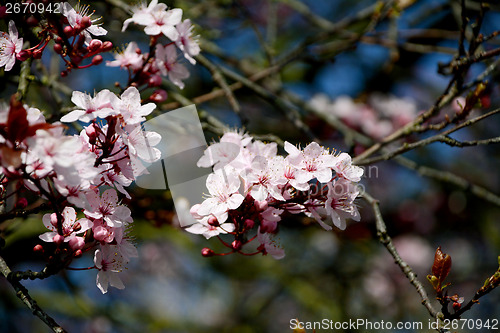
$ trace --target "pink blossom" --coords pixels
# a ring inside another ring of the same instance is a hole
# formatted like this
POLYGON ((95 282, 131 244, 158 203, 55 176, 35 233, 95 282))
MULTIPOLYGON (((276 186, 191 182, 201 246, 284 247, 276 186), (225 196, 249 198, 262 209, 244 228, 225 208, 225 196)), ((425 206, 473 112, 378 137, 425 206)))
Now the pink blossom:
POLYGON ((275 242, 274 235, 273 235, 269 233, 262 233, 259 226, 259 228, 257 232, 257 238, 263 249, 263 253, 264 255, 269 254, 275 259, 279 260, 285 257, 285 253, 282 247, 275 242))
POLYGON ((246 190, 250 190, 250 195, 256 200, 266 200, 269 195, 278 200, 284 201, 283 195, 281 193, 279 186, 286 184, 287 180, 280 171, 283 167, 279 162, 285 160, 273 159, 270 161, 262 156, 256 156, 252 162, 252 166, 241 175, 245 179, 246 185, 246 190))
MULTIPOLYGON (((82 19, 85 17, 91 18, 92 14, 88 15, 90 6, 83 6, 77 5, 76 10, 67 2, 63 2, 62 13, 67 19, 72 28, 77 28, 82 27, 82 19)), ((95 23, 101 19, 97 18, 98 19, 91 20, 91 25, 85 29, 81 32, 85 38, 85 43, 88 45, 92 39, 91 34, 95 36, 99 36, 106 35, 107 31, 103 28, 99 26, 100 24, 95 23)))
POLYGON ((221 224, 227 220, 229 209, 237 209, 245 198, 238 192, 240 185, 240 181, 238 175, 232 170, 228 168, 218 170, 208 176, 207 179, 206 184, 210 194, 210 197, 204 200, 197 212, 200 215, 205 216, 210 214, 215 216, 221 224))
POLYGON ((157 106, 153 103, 149 103, 141 106, 141 99, 140 94, 137 88, 133 87, 129 87, 124 91, 119 99, 113 101, 113 107, 121 116, 125 125, 138 124, 146 120, 145 116, 149 115, 157 106))
POLYGON ((22 50, 23 42, 23 38, 18 38, 18 32, 16 27, 14 21, 10 20, 8 29, 10 33, 0 32, 0 67, 5 67, 5 71, 10 71, 15 64, 16 56, 22 50))
POLYGON ((350 155, 346 153, 341 153, 337 158, 333 167, 337 174, 337 175, 353 182, 359 182, 361 179, 362 174, 363 176, 364 170, 360 167, 356 166, 352 164, 352 160, 350 155))
MULTIPOLYGON (((76 221, 76 213, 73 207, 65 207, 61 213, 63 219, 62 226, 63 235, 59 235, 64 237, 64 242, 69 242, 76 235, 84 232, 92 227, 93 223, 87 219, 83 218, 76 221)), ((58 221, 56 213, 50 214, 45 214, 42 219, 43 223, 47 229, 52 230, 49 232, 47 232, 39 236, 40 239, 46 242, 53 242, 55 236, 58 235, 57 229, 58 221)))
POLYGON ((124 268, 126 261, 122 254, 117 250, 117 246, 107 245, 96 250, 94 258, 94 262, 95 266, 99 271, 97 275, 96 284, 103 294, 108 292, 108 286, 112 286, 118 289, 122 289, 126 288, 118 275, 124 268))
POLYGON ((160 44, 156 44, 155 60, 155 64, 162 75, 167 76, 170 81, 176 85, 181 89, 185 88, 182 80, 189 78, 189 73, 185 66, 178 62, 177 48, 173 45, 168 45, 164 47, 160 44))
POLYGON ((290 164, 301 170, 305 171, 297 176, 297 181, 300 183, 304 183, 314 178, 323 183, 329 182, 332 178, 332 168, 335 162, 335 157, 329 154, 325 149, 315 142, 313 142, 308 145, 301 151, 288 142, 285 142, 285 150, 289 155, 287 158, 290 164))
POLYGON ((126 207, 118 204, 118 197, 115 189, 108 189, 100 197, 98 192, 90 191, 87 195, 87 199, 89 203, 90 207, 83 212, 88 217, 95 219, 103 219, 109 227, 119 227, 127 223, 131 222, 131 211, 126 207))
POLYGON ((158 0, 152 0, 148 7, 142 5, 133 9, 133 16, 125 21, 122 30, 123 31, 127 28, 129 23, 133 22, 137 24, 145 26, 144 31, 147 35, 155 36, 158 35, 163 34, 174 42, 177 39, 179 34, 174 26, 181 22, 182 16, 182 9, 177 9, 167 10, 167 5, 163 3, 158 3, 158 0))
POLYGON ((118 97, 113 93, 106 89, 104 89, 99 92, 93 98, 86 94, 75 90, 72 95, 71 101, 79 108, 67 114, 61 118, 61 122, 73 122, 77 120, 85 122, 89 122, 97 117, 104 118, 111 115, 115 115, 117 113, 113 108, 113 104, 117 103, 118 97))
POLYGON ((357 208, 354 202, 355 198, 359 195, 359 191, 354 184, 347 180, 341 178, 332 183, 328 183, 328 190, 327 199, 325 203, 325 207, 327 214, 331 216, 334 225, 340 229, 344 230, 346 226, 346 219, 350 218, 356 221, 360 221, 360 216, 357 208))
POLYGON ((114 67, 128 68, 134 70, 139 70, 143 65, 144 60, 143 55, 136 52, 138 48, 137 43, 132 41, 128 44, 126 48, 123 52, 115 54, 115 61, 107 61, 106 64, 107 66, 114 67))
POLYGON ((176 28, 178 32, 178 37, 175 41, 175 43, 179 49, 183 52, 184 56, 193 65, 197 62, 192 58, 200 53, 200 49, 197 37, 193 37, 193 26, 190 21, 191 20, 187 19, 182 22, 176 25, 176 28))

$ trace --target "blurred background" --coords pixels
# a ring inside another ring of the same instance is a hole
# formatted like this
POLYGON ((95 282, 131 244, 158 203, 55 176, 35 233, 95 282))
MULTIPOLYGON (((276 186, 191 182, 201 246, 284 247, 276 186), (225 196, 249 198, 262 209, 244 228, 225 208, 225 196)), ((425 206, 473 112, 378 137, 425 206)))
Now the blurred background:
MULTIPOLYGON (((312 321, 331 320, 412 321, 427 324, 430 318, 418 295, 383 246, 378 242, 371 208, 359 199, 361 222, 350 222, 346 230, 324 231, 316 222, 295 216, 280 221, 280 240, 287 256, 278 262, 269 256, 230 256, 203 258, 200 252, 203 247, 224 251, 219 242, 184 232, 178 226, 169 192, 132 188, 133 200, 122 200, 129 206, 135 219, 132 234, 140 254, 122 275, 126 290, 111 289, 104 296, 95 286, 96 271, 66 271, 47 279, 23 282, 40 306, 70 332, 112 333, 117 332, 291 332, 289 320, 312 321)), ((170 6, 184 9, 183 18, 190 18, 201 41, 202 54, 212 62, 247 77, 278 64, 281 68, 257 83, 287 101, 293 99, 299 119, 310 128, 310 134, 296 127, 289 117, 289 112, 247 87, 233 92, 242 110, 236 114, 224 96, 196 104, 206 128, 207 143, 221 135, 209 120, 212 116, 233 129, 244 126, 247 132, 268 141, 275 137, 304 145, 311 141, 311 133, 326 146, 358 155, 367 146, 342 134, 323 118, 340 98, 359 106, 348 109, 351 116, 369 106, 372 113, 357 116, 373 119, 373 126, 353 124, 338 114, 334 115, 374 141, 398 128, 398 123, 372 128, 382 120, 393 121, 384 111, 393 106, 393 114, 416 114, 432 106, 448 84, 452 75, 438 74, 439 64, 449 63, 457 53, 461 22, 461 1, 446 0, 395 1, 392 6, 383 1, 210 0, 204 1, 164 1, 170 6), (312 112, 305 106, 312 105, 321 112, 312 112), (337 32, 333 24, 344 24, 337 32)), ((500 206, 473 195, 468 188, 426 177, 392 160, 368 165, 361 184, 379 201, 388 231, 403 259, 411 265, 437 307, 430 284, 426 281, 438 246, 452 257, 449 292, 469 299, 497 269, 500 252, 500 206)), ((498 166, 499 152, 495 145, 460 148, 435 143, 403 155, 416 163, 453 174, 495 193, 500 193, 498 166)), ((56 116, 70 104, 71 90, 90 92, 113 88, 116 81, 126 85, 127 72, 101 64, 86 70, 77 70, 61 80, 61 88, 31 85, 27 103, 56 116)), ((1 254, 13 270, 41 270, 44 265, 32 251, 44 229, 40 215, 1 224, 1 232, 7 243, 1 254)), ((109 33, 102 39, 112 41, 118 51, 134 40, 147 53, 149 39, 138 26, 131 26, 122 34, 122 21, 131 16, 118 6, 120 1, 92 1, 91 6, 109 33)), ((48 328, 23 305, 3 277, 0 281, 0 332, 49 332, 48 328)), ((180 94, 190 101, 217 88, 211 73, 199 63, 193 66, 186 63, 191 75, 182 91, 165 82, 170 98, 159 107, 163 110, 179 107, 180 94)), ((498 136, 500 125, 498 115, 453 134, 459 140, 475 140, 498 136)), ((486 320, 500 317, 500 292, 496 289, 463 317, 486 320)), ((497 70, 492 72, 482 106, 473 111, 476 116, 500 106, 497 70)), ((500 29, 500 11, 493 2, 484 14, 480 32, 486 36, 500 29)), ((38 73, 59 73, 63 67, 59 58, 46 51, 38 73)), ((466 1, 467 16, 472 25, 480 16, 480 1, 466 1)), ((465 81, 473 81, 494 59, 472 65, 465 81)), ((6 77, 0 81, 1 96, 7 100, 17 87, 6 77)), ((75 261, 73 267, 93 266, 91 255, 75 261)), ((498 39, 492 38, 485 47, 498 48, 498 39)), ((454 108, 450 106, 440 114, 441 119, 454 108)), ((105 60, 114 59, 111 52, 105 60)))

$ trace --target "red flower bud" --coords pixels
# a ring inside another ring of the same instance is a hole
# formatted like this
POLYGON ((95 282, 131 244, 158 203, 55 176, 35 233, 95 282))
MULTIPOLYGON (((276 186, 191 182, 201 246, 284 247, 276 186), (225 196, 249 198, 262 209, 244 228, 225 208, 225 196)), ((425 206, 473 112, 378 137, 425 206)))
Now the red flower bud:
POLYGON ((241 249, 243 244, 242 243, 240 240, 236 240, 231 243, 232 248, 237 251, 241 249))
POLYGON ((166 100, 168 96, 167 92, 165 90, 159 89, 158 89, 150 96, 150 100, 157 103, 160 103, 166 100))
POLYGON ((207 221, 208 224, 212 226, 216 227, 220 225, 216 217, 214 216, 210 216, 208 220, 207 221))
POLYGON ((91 26, 92 24, 90 17, 86 16, 84 16, 81 20, 80 22, 83 29, 85 29, 91 26))
POLYGON ((62 44, 60 44, 56 43, 53 48, 54 50, 54 52, 58 53, 56 54, 61 54, 63 52, 63 48, 62 44))
POLYGON ((36 59, 40 59, 42 56, 42 51, 37 49, 38 50, 34 50, 32 54, 33 58, 36 59))
POLYGON ((96 39, 92 39, 88 47, 89 52, 95 52, 101 48, 103 43, 100 40, 96 39))
POLYGON ((78 258, 82 256, 83 254, 84 253, 80 250, 78 250, 74 252, 73 256, 76 258, 78 258))
POLYGON ((39 244, 38 243, 35 247, 34 245, 33 251, 39 253, 43 253, 44 251, 43 246, 39 244))
POLYGON ((150 87, 154 87, 159 86, 162 84, 162 77, 159 75, 152 75, 148 80, 148 84, 150 87))
POLYGON ((72 37, 75 33, 75 30, 70 26, 66 26, 63 30, 65 35, 68 37, 72 37))
POLYGON ((102 44, 101 48, 101 52, 106 52, 110 51, 113 47, 113 46, 112 42, 108 41, 106 41, 102 44))
POLYGON ((30 51, 22 50, 16 55, 16 59, 20 61, 24 61, 31 57, 31 53, 30 51))
POLYGON ((210 257, 214 255, 214 251, 208 248, 203 248, 201 252, 203 257, 210 257))
POLYGON ((101 55, 97 55, 93 57, 92 62, 93 65, 97 65, 101 63, 103 61, 103 57, 101 55))

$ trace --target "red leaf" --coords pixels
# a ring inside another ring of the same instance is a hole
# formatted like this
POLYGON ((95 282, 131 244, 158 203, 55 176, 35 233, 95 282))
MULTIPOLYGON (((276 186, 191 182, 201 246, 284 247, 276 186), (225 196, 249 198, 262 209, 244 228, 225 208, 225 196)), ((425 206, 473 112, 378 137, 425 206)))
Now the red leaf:
POLYGON ((447 254, 446 254, 441 251, 441 247, 439 246, 436 251, 434 261, 432 268, 432 275, 433 275, 438 278, 438 279, 441 285, 448 275, 451 269, 452 262, 451 257, 447 254))
POLYGON ((29 128, 29 124, 27 118, 27 112, 22 103, 16 99, 16 95, 13 95, 10 100, 10 108, 7 123, 6 125, 7 139, 12 142, 19 142, 23 141, 26 137, 27 133, 27 129, 29 128))

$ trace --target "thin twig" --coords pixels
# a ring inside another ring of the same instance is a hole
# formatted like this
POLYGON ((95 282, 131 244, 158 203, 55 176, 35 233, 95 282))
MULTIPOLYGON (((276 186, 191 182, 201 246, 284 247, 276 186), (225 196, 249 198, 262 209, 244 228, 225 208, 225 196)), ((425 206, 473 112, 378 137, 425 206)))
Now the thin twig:
POLYGON ((379 241, 383 244, 394 259, 395 263, 399 266, 409 281, 415 288, 421 299, 423 304, 433 318, 438 318, 438 311, 435 310, 423 286, 412 269, 401 257, 395 247, 390 236, 388 235, 386 226, 380 210, 378 201, 364 191, 363 197, 372 208, 375 215, 377 235, 379 241))
POLYGON ((0 255, 0 271, 2 274, 12 286, 16 292, 16 296, 31 310, 34 315, 38 317, 56 333, 65 333, 66 331, 51 317, 42 309, 38 305, 34 299, 30 296, 27 289, 16 279, 12 278, 12 273, 10 269, 4 259, 0 255))

